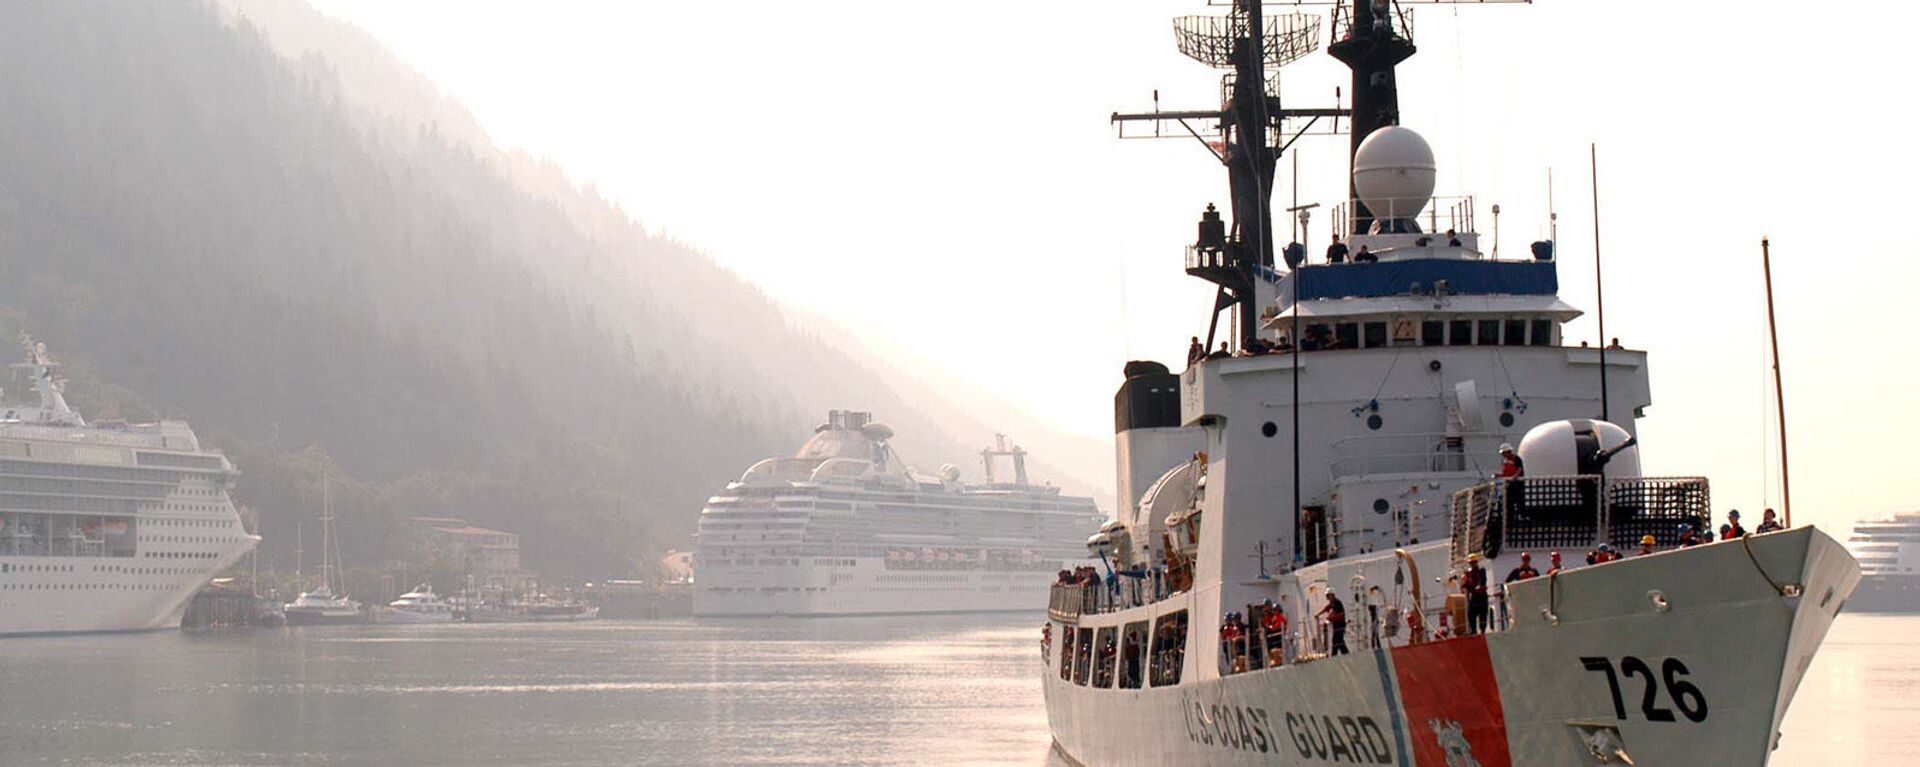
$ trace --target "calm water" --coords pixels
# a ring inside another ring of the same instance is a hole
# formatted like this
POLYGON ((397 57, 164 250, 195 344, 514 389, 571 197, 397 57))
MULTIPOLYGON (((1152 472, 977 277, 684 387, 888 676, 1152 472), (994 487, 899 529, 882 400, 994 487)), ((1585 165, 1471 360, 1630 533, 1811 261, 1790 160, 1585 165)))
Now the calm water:
MULTIPOLYGON (((199 637, 174 633, 0 641, 0 764, 279 765, 969 764, 1054 765, 1034 670, 1038 616, 711 622, 602 623, 568 626, 333 627, 199 637)), ((1920 618, 1847 616, 1838 624, 1795 705, 1775 765, 1901 764, 1920 758, 1920 618)))

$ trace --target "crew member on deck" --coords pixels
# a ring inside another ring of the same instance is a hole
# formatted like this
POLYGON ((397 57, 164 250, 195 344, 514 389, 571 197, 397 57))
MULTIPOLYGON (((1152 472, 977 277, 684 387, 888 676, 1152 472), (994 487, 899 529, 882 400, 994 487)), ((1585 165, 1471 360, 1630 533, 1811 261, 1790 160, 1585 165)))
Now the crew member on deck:
POLYGON ((1271 600, 1266 600, 1263 604, 1264 609, 1261 620, 1269 667, 1282 665, 1284 658, 1284 643, 1287 626, 1287 620, 1282 610, 1271 600))
POLYGON ((1449 229, 1446 233, 1448 238, 1450 247, 1462 247, 1462 242, 1458 237, 1454 229, 1449 229))
POLYGON ((1695 546, 1700 543, 1696 532, 1693 525, 1684 523, 1678 526, 1679 540, 1679 546, 1683 548, 1695 546))
POLYGON ((1740 514, 1737 509, 1728 511, 1727 522, 1722 531, 1722 539, 1727 539, 1743 537, 1748 534, 1740 522, 1740 514))
POLYGON ((1769 508, 1763 511, 1763 521, 1756 527, 1755 534, 1764 534, 1778 531, 1784 529, 1782 525, 1776 520, 1776 514, 1773 509, 1769 508))
POLYGON ((1547 574, 1552 575, 1562 570, 1561 555, 1558 550, 1550 552, 1550 565, 1547 574))
POLYGON ((1657 539, 1651 534, 1642 535, 1640 542, 1640 549, 1636 556, 1643 556, 1656 553, 1657 539))
POLYGON ((1189 365, 1196 363, 1205 358, 1205 348, 1196 335, 1191 340, 1189 348, 1187 360, 1189 365))
POLYGON ((1370 252, 1368 245, 1362 244, 1354 255, 1353 258, 1354 263, 1374 263, 1378 261, 1377 256, 1370 252))
POLYGON ((1539 573, 1531 564, 1530 552, 1522 552, 1520 564, 1511 570, 1503 582, 1508 583, 1526 580, 1538 577, 1539 573))
POLYGON ((1328 264, 1340 264, 1346 261, 1349 251, 1347 247, 1340 239, 1338 234, 1334 234, 1332 239, 1332 243, 1328 246, 1326 254, 1328 264))
POLYGON ((1516 479, 1524 476, 1524 465, 1522 460, 1510 443, 1502 443, 1499 447, 1499 453, 1502 463, 1497 477, 1501 479, 1516 479))
POLYGON ((1242 654, 1242 640, 1244 636, 1244 629, 1239 614, 1230 612, 1225 619, 1220 634, 1230 671, 1229 673, 1239 673, 1247 670, 1246 662, 1242 654))
POLYGON ((1329 655, 1344 655, 1349 653, 1345 639, 1345 635, 1347 622, 1344 605, 1335 593, 1329 592, 1328 602, 1315 617, 1324 616, 1330 629, 1331 639, 1329 655))
POLYGON ((1465 633, 1472 634, 1482 633, 1487 629, 1490 616, 1488 592, 1488 574, 1480 564, 1481 556, 1478 552, 1467 555, 1467 568, 1461 579, 1461 589, 1467 600, 1468 623, 1465 633))

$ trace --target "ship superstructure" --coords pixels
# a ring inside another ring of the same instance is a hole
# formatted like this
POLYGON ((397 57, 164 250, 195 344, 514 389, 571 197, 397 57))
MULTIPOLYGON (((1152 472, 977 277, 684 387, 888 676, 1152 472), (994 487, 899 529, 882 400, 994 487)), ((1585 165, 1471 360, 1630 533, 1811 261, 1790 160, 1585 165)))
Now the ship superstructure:
POLYGON ((0 405, 0 635, 151 630, 177 627, 193 593, 250 550, 260 540, 246 531, 228 494, 239 473, 221 452, 202 447, 188 424, 172 420, 149 424, 90 424, 67 404, 44 346, 27 340, 27 360, 14 366, 24 372, 38 395, 37 405, 0 405))
POLYGON ((709 500, 702 511, 694 563, 694 612, 701 616, 826 615, 1030 610, 1043 599, 1058 570, 1088 561, 1084 543, 1105 521, 1091 498, 1065 495, 1057 487, 1029 482, 1024 450, 1001 441, 981 453, 987 481, 969 485, 952 464, 931 476, 902 465, 889 444, 893 431, 864 412, 835 410, 793 457, 763 459, 709 500))
POLYGON ((1117 123, 1183 124, 1156 134, 1200 137, 1229 171, 1232 220, 1207 207, 1184 271, 1218 285, 1214 326, 1178 374, 1157 363, 1131 362, 1115 401, 1121 499, 1117 522, 1088 544, 1116 569, 1113 583, 1055 585, 1042 650, 1049 721, 1058 749, 1083 765, 1356 763, 1409 765, 1764 764, 1788 704, 1827 628, 1859 580, 1859 567, 1839 543, 1811 527, 1695 546, 1713 513, 1705 478, 1643 476, 1636 423, 1652 402, 1643 350, 1568 344, 1561 332, 1581 311, 1559 298, 1556 242, 1536 242, 1519 259, 1501 259, 1477 231, 1472 197, 1435 198, 1435 155, 1419 133, 1402 126, 1393 68, 1415 52, 1402 3, 1335 2, 1329 53, 1353 69, 1350 109, 1287 109, 1265 71, 1318 49, 1323 17, 1303 13, 1270 18, 1255 0, 1234 0, 1227 15, 1180 18, 1174 28, 1182 53, 1227 70, 1219 109, 1115 115, 1117 123), (1351 197, 1329 215, 1339 243, 1311 256, 1303 242, 1275 249, 1269 204, 1278 152, 1312 121, 1330 117, 1352 128, 1351 197), (1646 555, 1616 560, 1611 553, 1645 547, 1646 555))
POLYGON ((1846 545, 1859 560, 1863 575, 1860 586, 1848 603, 1849 611, 1915 613, 1920 611, 1920 510, 1897 513, 1889 519, 1857 522, 1846 545))

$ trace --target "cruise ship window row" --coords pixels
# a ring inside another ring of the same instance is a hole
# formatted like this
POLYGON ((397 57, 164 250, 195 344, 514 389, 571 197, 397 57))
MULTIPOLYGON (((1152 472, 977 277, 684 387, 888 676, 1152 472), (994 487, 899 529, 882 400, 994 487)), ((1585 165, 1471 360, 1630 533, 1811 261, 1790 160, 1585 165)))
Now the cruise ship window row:
POLYGON ((137 500, 161 500, 168 497, 174 489, 165 485, 150 483, 111 482, 95 480, 31 477, 0 477, 0 489, 10 493, 33 494, 46 494, 66 496, 93 496, 137 500))
POLYGON ((102 590, 133 591, 156 591, 177 589, 181 584, 170 582, 122 583, 75 583, 45 582, 43 583, 0 583, 0 590, 9 591, 79 591, 102 590))
MULTIPOLYGON (((94 574, 141 576, 160 575, 189 575, 207 572, 207 567, 176 567, 105 565, 95 565, 90 567, 88 572, 94 574)), ((76 566, 69 564, 57 564, 0 563, 0 574, 63 573, 76 573, 76 566)))
POLYGON ((43 496, 0 493, 0 509, 11 511, 52 511, 87 512, 113 514, 133 514, 139 512, 139 501, 75 496, 43 496))
POLYGON ((237 538, 229 536, 142 536, 140 540, 156 543, 212 544, 230 542, 237 538))
POLYGON ((218 552, 195 552, 173 551, 143 551, 140 556, 144 558, 171 559, 213 559, 218 557, 218 552))
POLYGON ((134 515, 88 515, 0 512, 0 555, 31 556, 134 557, 138 523, 134 515))
POLYGON ((195 475, 163 469, 128 468, 77 464, 0 460, 0 476, 10 475, 129 481, 164 484, 169 487, 177 487, 194 479, 195 475))
POLYGON ((222 519, 200 519, 149 517, 142 520, 143 525, 199 527, 216 528, 230 527, 232 520, 222 519))
POLYGON ((73 565, 22 564, 9 563, 0 563, 0 573, 32 573, 55 572, 71 572, 75 569, 73 565))

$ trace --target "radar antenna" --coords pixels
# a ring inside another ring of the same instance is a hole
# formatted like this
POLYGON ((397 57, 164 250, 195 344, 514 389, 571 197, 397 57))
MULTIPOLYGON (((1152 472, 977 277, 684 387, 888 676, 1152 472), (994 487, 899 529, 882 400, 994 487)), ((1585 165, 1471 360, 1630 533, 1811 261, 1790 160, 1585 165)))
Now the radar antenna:
POLYGON ((1277 160, 1287 143, 1281 142, 1284 119, 1341 115, 1339 110, 1288 110, 1281 107, 1278 89, 1268 81, 1267 68, 1283 66, 1319 49, 1321 18, 1307 14, 1290 14, 1267 18, 1259 0, 1234 0, 1226 16, 1186 16, 1174 19, 1175 46, 1183 54, 1203 64, 1229 70, 1223 77, 1221 106, 1212 110, 1164 111, 1112 115, 1111 121, 1123 127, 1129 122, 1153 122, 1158 137, 1162 123, 1174 122, 1206 146, 1229 171, 1231 228, 1210 205, 1202 220, 1199 239, 1186 250, 1186 273, 1219 285, 1210 319, 1207 346, 1213 347, 1220 311, 1238 309, 1233 339, 1241 348, 1256 337, 1259 320, 1254 287, 1262 270, 1271 273, 1274 263, 1271 198, 1277 160), (1217 128, 1218 141, 1208 141, 1189 121, 1213 122, 1217 128))

